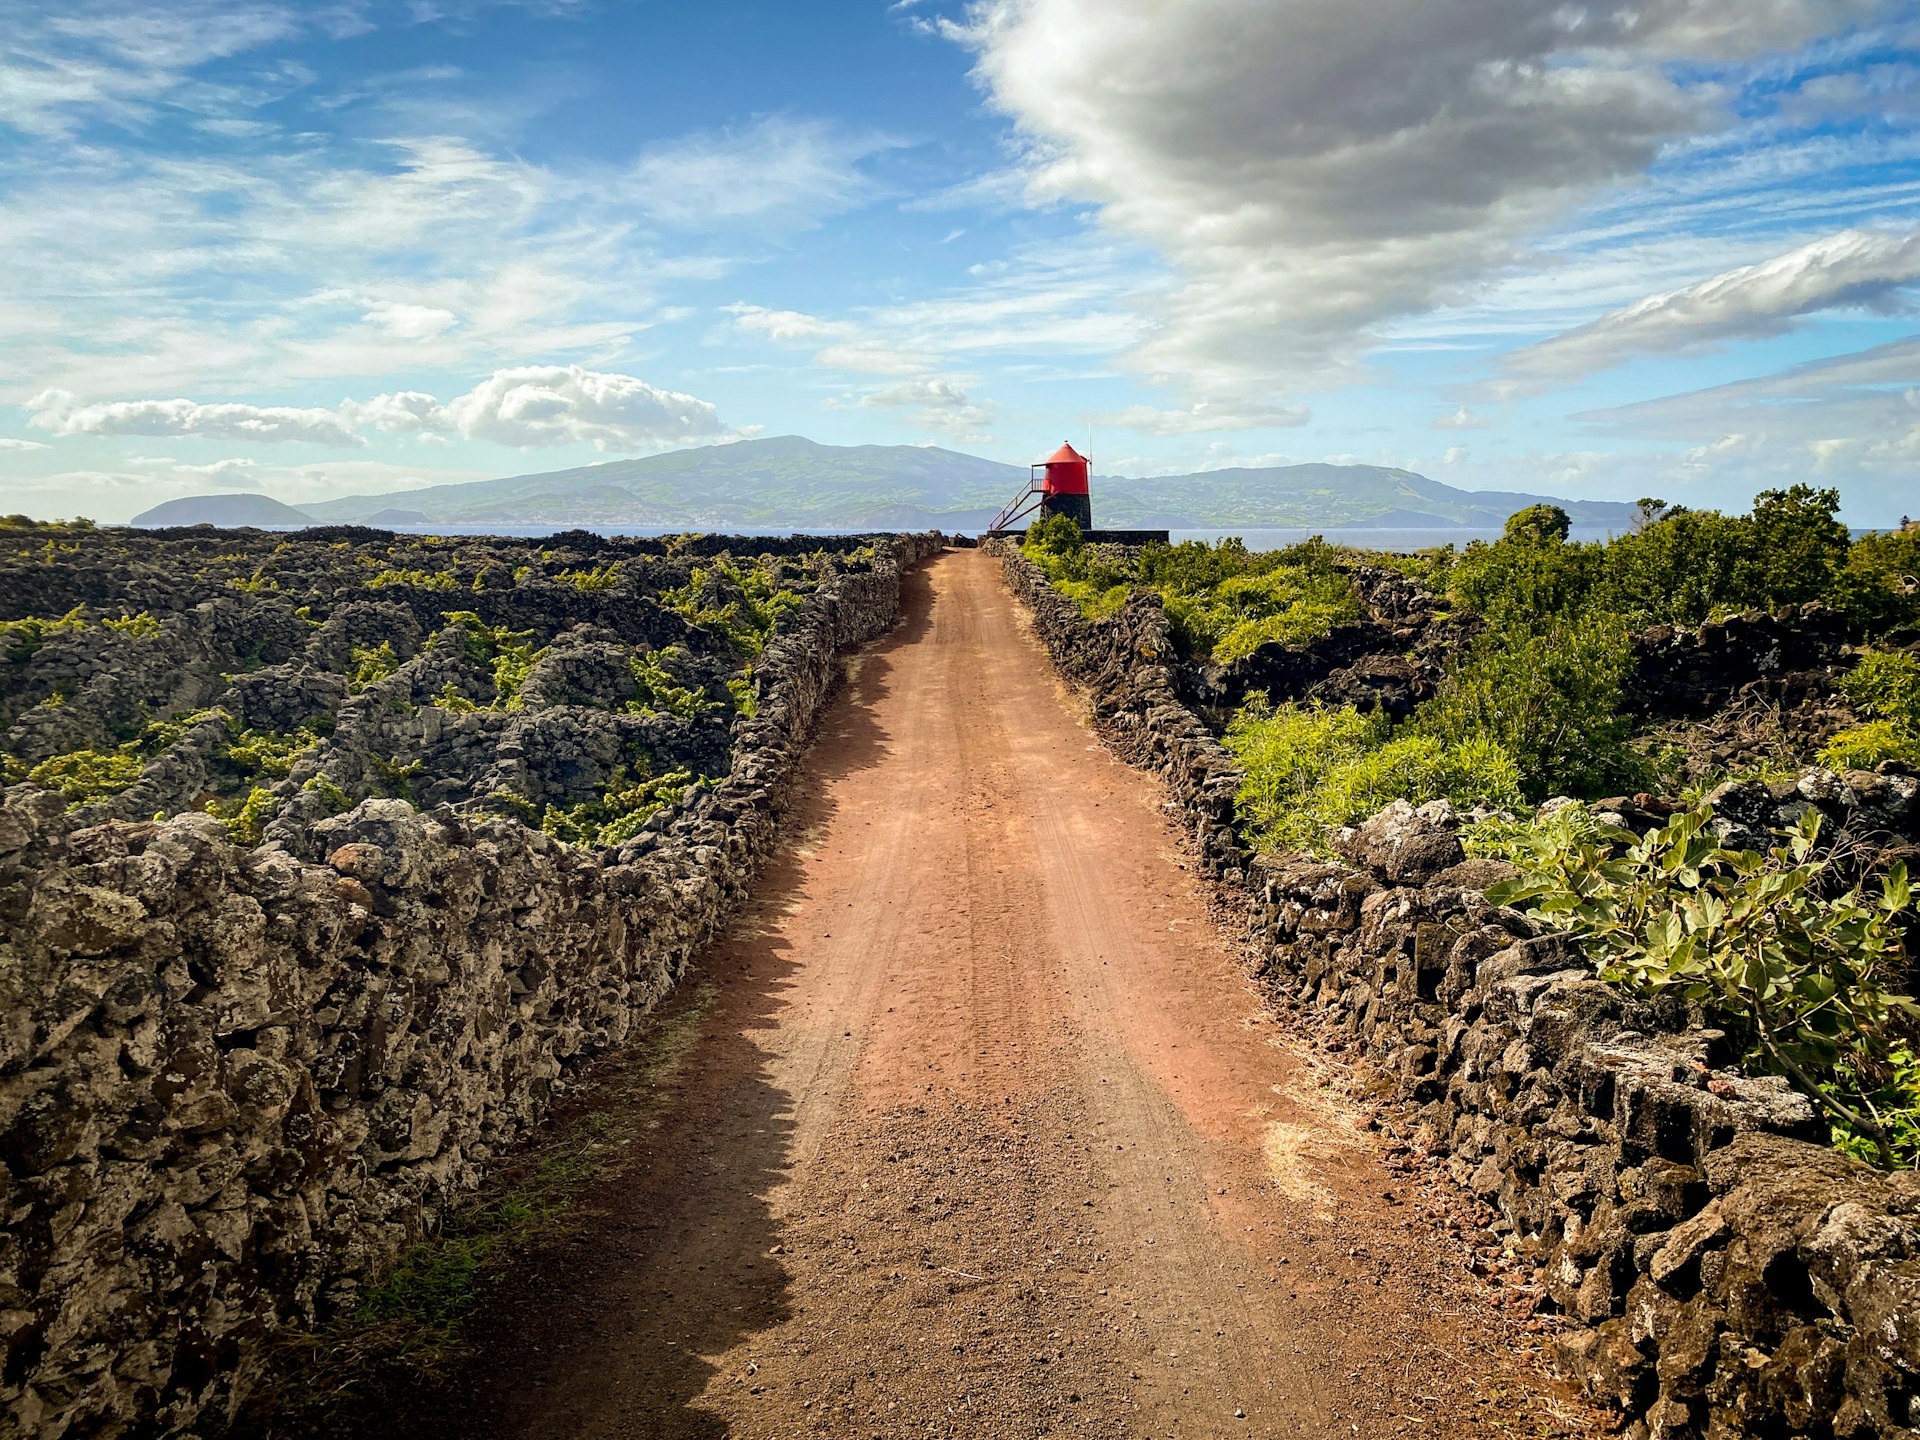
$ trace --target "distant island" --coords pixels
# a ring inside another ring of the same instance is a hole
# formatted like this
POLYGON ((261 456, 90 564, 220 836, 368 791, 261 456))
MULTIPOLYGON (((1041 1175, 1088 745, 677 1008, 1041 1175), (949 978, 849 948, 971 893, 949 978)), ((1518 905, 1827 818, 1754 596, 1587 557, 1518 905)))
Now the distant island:
MULTIPOLYGON (((258 495, 211 495, 167 502, 133 519, 134 526, 206 524, 284 528, 321 522, 382 526, 670 528, 718 532, 742 530, 980 530, 1027 479, 1026 467, 928 446, 830 446, 789 435, 697 448, 573 469, 287 506, 258 495)), ((1403 469, 1363 465, 1306 464, 1143 478, 1096 475, 1092 489, 1096 524, 1120 528, 1498 529, 1513 512, 1542 501, 1561 505, 1578 526, 1624 531, 1635 513, 1630 503, 1557 499, 1528 493, 1462 491, 1403 469)))
POLYGON ((204 524, 222 527, 250 527, 264 529, 288 529, 303 528, 320 523, 308 512, 263 495, 230 493, 186 497, 165 502, 137 515, 130 523, 135 527, 158 528, 204 524))

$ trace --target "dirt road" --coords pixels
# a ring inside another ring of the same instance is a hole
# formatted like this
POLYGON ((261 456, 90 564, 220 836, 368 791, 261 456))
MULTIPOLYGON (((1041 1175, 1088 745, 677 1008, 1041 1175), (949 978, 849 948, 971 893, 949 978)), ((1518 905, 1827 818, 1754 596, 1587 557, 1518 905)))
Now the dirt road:
POLYGON ((803 838, 765 874, 758 903, 692 978, 713 987, 700 1035, 661 1122, 593 1199, 589 1226, 535 1275, 508 1280, 479 1326, 489 1336, 460 1403, 463 1429, 523 1440, 594 1440, 618 1436, 1328 1436, 1534 1432, 1518 1415, 1537 1383, 1404 1178, 1388 1170, 1298 1053, 1275 1036, 1184 865, 1153 781, 1113 760, 1076 716, 987 556, 952 551, 911 580, 904 624, 863 658, 825 723, 795 827, 803 838))

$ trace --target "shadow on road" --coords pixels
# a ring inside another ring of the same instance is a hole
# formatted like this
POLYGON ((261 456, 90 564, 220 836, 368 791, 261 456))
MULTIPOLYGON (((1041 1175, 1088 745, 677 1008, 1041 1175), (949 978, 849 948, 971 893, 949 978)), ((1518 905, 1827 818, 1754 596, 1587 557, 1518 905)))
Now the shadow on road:
MULTIPOLYGON (((719 1440, 730 1432, 722 1416, 696 1404, 709 1389, 752 1379, 717 1374, 717 1361, 749 1337, 791 1319, 790 1280, 768 1197, 785 1179, 794 1136, 793 1096, 771 1082, 770 1056, 759 1038, 775 1026, 795 968, 777 923, 780 915, 807 896, 793 838, 822 833, 835 810, 825 782, 877 764, 890 748, 872 707, 890 692, 896 654, 925 635, 931 624, 933 590, 922 568, 905 578, 901 623, 854 661, 847 690, 827 708, 785 822, 787 839, 764 864, 752 900, 725 934, 692 963, 679 988, 655 1016, 655 1028, 691 1017, 689 997, 708 990, 713 1002, 676 1077, 646 1102, 655 1119, 569 1211, 565 1230, 522 1254, 488 1284, 467 1321, 468 1351, 442 1376, 421 1379, 332 1416, 331 1432, 375 1440, 582 1440, 607 1435, 719 1440)), ((591 1089, 567 1110, 596 1109, 591 1089)))

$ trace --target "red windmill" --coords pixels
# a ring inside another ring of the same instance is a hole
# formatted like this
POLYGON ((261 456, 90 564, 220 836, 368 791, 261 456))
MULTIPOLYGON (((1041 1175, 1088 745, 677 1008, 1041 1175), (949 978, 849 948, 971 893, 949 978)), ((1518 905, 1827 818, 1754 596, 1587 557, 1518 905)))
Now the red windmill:
POLYGON ((1031 465, 1029 483, 989 524, 989 533, 1002 532, 1018 520, 1037 510, 1042 518, 1063 513, 1073 519, 1084 534, 1092 529, 1089 481, 1090 462, 1067 442, 1045 461, 1031 465))

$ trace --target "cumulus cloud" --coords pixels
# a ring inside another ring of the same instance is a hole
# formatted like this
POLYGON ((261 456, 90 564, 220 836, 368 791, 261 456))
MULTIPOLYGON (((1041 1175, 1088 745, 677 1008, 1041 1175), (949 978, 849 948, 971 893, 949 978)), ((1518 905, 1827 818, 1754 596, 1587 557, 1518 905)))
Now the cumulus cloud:
POLYGON ((992 408, 975 402, 960 382, 944 377, 924 376, 868 393, 853 400, 838 402, 838 406, 908 410, 910 422, 920 428, 961 440, 984 439, 992 420, 992 408))
POLYGON ((1710 66, 1800 44, 1880 10, 1877 0, 1772 0, 1764 6, 1728 6, 1721 0, 1598 0, 1575 6, 1528 0, 1301 0, 1250 6, 1238 0, 977 0, 966 24, 946 31, 977 54, 976 76, 1026 136, 1029 196, 1092 202, 1107 226, 1155 246, 1183 282, 1151 313, 1156 327, 1133 356, 1148 373, 1204 394, 1249 393, 1278 376, 1323 382, 1396 319, 1458 300, 1513 260, 1529 236, 1600 187, 1640 175, 1666 143, 1715 122, 1720 92, 1698 77, 1710 66))
MULTIPOLYGON (((439 440, 450 434, 521 448, 590 444, 599 449, 650 448, 676 442, 716 438, 725 433, 715 406, 692 395, 662 389, 631 375, 588 370, 577 365, 534 365, 498 370, 471 390, 444 403, 425 391, 390 392, 364 401, 344 400, 335 410, 201 403, 179 398, 85 404, 69 392, 48 390, 27 403, 28 423, 64 435, 85 433, 303 442, 342 446, 364 446, 363 429, 439 440)), ((251 461, 223 462, 240 468, 251 461)))
POLYGON ((1689 286, 1644 298, 1561 335, 1510 353, 1504 360, 1506 370, 1525 381, 1547 382, 1571 379, 1616 365, 1642 354, 1681 351, 1738 340, 1762 338, 1788 330, 1804 317, 1827 310, 1853 308, 1887 311, 1902 308, 1900 291, 1920 280, 1920 229, 1900 233, 1848 229, 1757 264, 1734 269, 1689 286))
POLYGON ((462 436, 523 448, 586 442, 604 450, 716 437, 724 433, 716 407, 691 395, 660 389, 636 377, 569 366, 527 366, 496 371, 490 378, 445 406, 448 419, 462 436))
POLYGON ((1432 423, 1432 428, 1439 430, 1457 430, 1485 428, 1491 423, 1488 419, 1469 410, 1467 406, 1463 405, 1455 410, 1437 417, 1432 423))
POLYGON ((364 439, 352 431, 339 413, 326 409, 227 403, 206 404, 182 398, 85 404, 69 391, 46 390, 27 402, 28 424, 61 435, 94 434, 184 437, 265 442, 297 442, 346 447, 365 445, 364 439))
POLYGON ((389 433, 420 433, 436 430, 445 424, 444 412, 435 396, 424 392, 406 391, 383 394, 363 402, 349 402, 342 407, 352 418, 355 424, 389 433))

